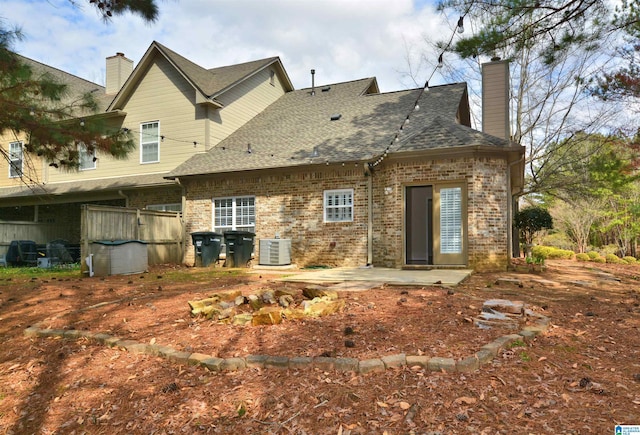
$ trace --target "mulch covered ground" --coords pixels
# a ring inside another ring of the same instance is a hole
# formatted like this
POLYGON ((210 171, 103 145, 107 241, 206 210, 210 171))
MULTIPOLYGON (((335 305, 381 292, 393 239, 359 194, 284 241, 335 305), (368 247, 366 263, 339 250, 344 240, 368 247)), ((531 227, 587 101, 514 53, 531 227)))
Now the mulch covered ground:
POLYGON ((273 326, 234 326, 192 316, 187 301, 204 298, 219 290, 240 289, 244 295, 271 288, 299 292, 304 285, 278 282, 275 275, 230 273, 226 270, 161 267, 140 275, 98 278, 44 276, 0 281, 0 430, 4 433, 188 433, 257 434, 280 433, 308 434, 511 433, 613 433, 614 424, 640 424, 640 266, 618 266, 560 261, 540 273, 515 272, 476 274, 456 289, 392 287, 338 293, 346 303, 343 312, 320 318, 289 320, 273 326), (493 298, 523 300, 532 309, 552 318, 549 330, 529 343, 504 349, 493 362, 472 373, 443 373, 408 367, 367 374, 314 370, 248 369, 236 372, 211 372, 201 367, 179 365, 158 357, 135 354, 83 340, 26 337, 23 330, 30 325, 102 332, 145 343, 161 343, 183 351, 203 353, 224 358, 254 354, 281 356, 330 356, 366 359, 401 353, 458 358, 465 357, 499 336, 515 332, 504 328, 480 329, 471 320, 479 315, 483 301, 493 298))

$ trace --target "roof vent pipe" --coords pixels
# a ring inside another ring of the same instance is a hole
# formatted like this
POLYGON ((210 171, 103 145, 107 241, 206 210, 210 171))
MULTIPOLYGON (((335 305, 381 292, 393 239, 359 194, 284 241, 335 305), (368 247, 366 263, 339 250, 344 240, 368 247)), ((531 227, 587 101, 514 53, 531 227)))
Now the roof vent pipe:
POLYGON ((311 69, 312 88, 311 92, 311 96, 315 96, 315 79, 314 81, 315 75, 315 69, 311 69))

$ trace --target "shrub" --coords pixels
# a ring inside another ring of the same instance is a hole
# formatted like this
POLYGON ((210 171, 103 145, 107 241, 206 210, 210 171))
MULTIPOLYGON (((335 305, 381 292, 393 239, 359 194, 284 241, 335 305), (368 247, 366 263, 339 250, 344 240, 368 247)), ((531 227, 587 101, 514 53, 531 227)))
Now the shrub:
POLYGON ((625 261, 628 264, 635 264, 637 263, 637 259, 635 257, 631 256, 626 256, 621 260, 625 261))
POLYGON ((619 252, 620 248, 615 244, 607 244, 609 245, 605 245, 600 248, 601 252, 606 256, 606 254, 614 254, 618 252, 619 252))
POLYGON ((569 250, 573 249, 575 245, 569 237, 563 232, 554 232, 554 233, 543 235, 540 239, 540 243, 545 246, 549 246, 561 249, 569 250))
POLYGON ((573 251, 556 248, 548 246, 534 246, 532 249, 532 255, 535 257, 540 257, 546 259, 572 259, 575 255, 573 251))
POLYGON ((597 263, 606 263, 606 261, 605 257, 599 256, 598 257, 592 258, 592 260, 590 261, 597 263))
POLYGON ((551 229, 553 226, 553 221, 551 216, 547 210, 538 206, 533 206, 522 209, 514 215, 514 224, 521 232, 527 245, 531 245, 533 242, 533 238, 536 233, 543 229, 551 229))
POLYGON ((592 261, 600 257, 600 254, 598 252, 594 251, 590 251, 586 253, 590 258, 592 261))
POLYGON ((591 258, 585 253, 577 253, 575 257, 577 261, 579 261, 586 262, 591 260, 591 258))
POLYGON ((627 263, 624 261, 614 254, 613 254, 610 253, 605 256, 606 263, 615 264, 620 264, 627 263))

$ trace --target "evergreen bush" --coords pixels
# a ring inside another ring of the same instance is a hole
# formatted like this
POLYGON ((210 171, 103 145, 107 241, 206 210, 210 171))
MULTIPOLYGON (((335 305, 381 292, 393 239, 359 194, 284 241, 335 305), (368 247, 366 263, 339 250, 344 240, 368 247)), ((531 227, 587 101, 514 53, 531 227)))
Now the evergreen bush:
POLYGON ((627 263, 621 259, 621 258, 614 254, 613 254, 610 253, 605 256, 606 263, 615 264, 620 264, 627 263))
POLYGON ((547 246, 534 246, 532 249, 532 255, 535 257, 540 257, 546 259, 573 259, 574 255, 575 255, 573 251, 561 249, 553 247, 547 246))
POLYGON ((590 258, 592 261, 596 259, 597 258, 601 257, 599 253, 595 251, 591 251, 587 252, 587 254, 590 258))
POLYGON ((590 261, 592 259, 585 253, 577 253, 575 257, 577 261, 586 262, 590 261))

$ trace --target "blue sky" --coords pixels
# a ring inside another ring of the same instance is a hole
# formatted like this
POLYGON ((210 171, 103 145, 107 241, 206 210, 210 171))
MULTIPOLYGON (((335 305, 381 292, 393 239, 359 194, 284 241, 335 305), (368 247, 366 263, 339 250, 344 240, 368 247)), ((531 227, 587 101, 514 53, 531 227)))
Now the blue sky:
MULTIPOLYGON (((448 37, 456 19, 447 21, 430 2, 403 0, 159 0, 160 16, 156 23, 146 24, 139 17, 127 15, 114 18, 111 24, 105 24, 95 10, 88 6, 88 0, 74 0, 83 7, 74 7, 69 0, 2 0, 0 15, 7 25, 20 26, 25 38, 15 44, 15 49, 21 54, 100 84, 104 83, 105 58, 121 51, 136 64, 154 39, 204 67, 210 68, 279 55, 296 89, 310 86, 310 69, 316 69, 316 84, 319 85, 376 76, 382 91, 392 91, 417 86, 408 74, 410 66, 420 87, 434 69, 437 57, 429 44, 448 37)), ((443 79, 436 73, 431 84, 443 83, 443 79)))

